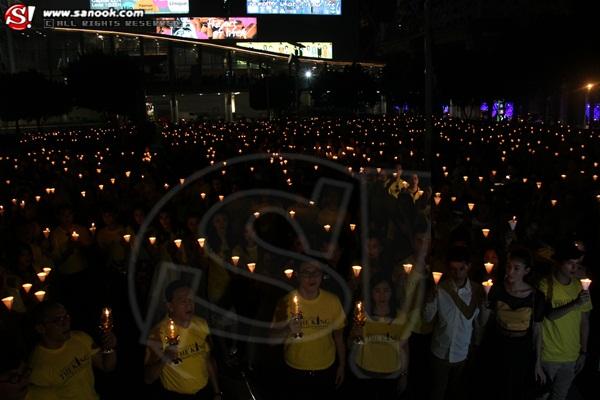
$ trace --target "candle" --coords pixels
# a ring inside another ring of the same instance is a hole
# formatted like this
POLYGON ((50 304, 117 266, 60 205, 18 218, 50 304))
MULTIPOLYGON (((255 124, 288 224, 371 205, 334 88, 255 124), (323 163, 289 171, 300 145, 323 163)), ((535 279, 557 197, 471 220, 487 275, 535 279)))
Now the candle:
POLYGON ((473 211, 474 207, 475 207, 475 203, 469 203, 467 204, 469 211, 473 211))
POLYGON ((43 234, 46 239, 48 239, 49 236, 51 231, 50 230, 47 226, 43 231, 43 234))
POLYGON ((73 231, 71 235, 71 238, 75 241, 77 241, 80 235, 75 231, 73 231))
POLYGON ((168 344, 173 345, 177 345, 178 337, 174 320, 173 319, 169 319, 168 333, 167 337, 170 343, 168 344))
POLYGON ((247 263, 247 267, 250 272, 253 273, 255 269, 256 265, 255 263, 247 263))
POLYGON ((536 185, 537 189, 541 189, 542 185, 542 182, 538 182, 540 181, 536 182, 536 185))
POLYGON ((46 272, 46 275, 49 275, 52 270, 53 269, 49 267, 46 267, 42 268, 42 270, 45 274, 46 272))
POLYGON ((352 267, 352 271, 355 278, 358 278, 362 270, 362 266, 358 265, 353 265, 352 267))
POLYGON ((287 269, 285 269, 284 272, 285 276, 289 279, 292 279, 294 272, 294 270, 289 268, 287 269))
POLYGON ((441 194, 440 192, 436 192, 434 196, 434 202, 437 207, 440 204, 441 200, 441 194))
POLYGON ((129 244, 131 237, 131 235, 129 234, 125 234, 124 236, 123 234, 123 238, 127 244, 128 242, 129 244))
POLYGON ((37 274, 37 275, 41 283, 42 281, 42 283, 46 280, 47 274, 44 272, 40 272, 38 273, 37 274))
POLYGON ((256 219, 258 219, 260 215, 260 212, 254 212, 253 214, 256 219))
POLYGON ((41 200, 41 196, 37 195, 35 197, 36 202, 40 202, 41 200))
POLYGON ((557 200, 556 199, 552 199, 551 202, 551 204, 553 207, 557 204, 557 200))
POLYGON ((92 222, 90 227, 89 229, 91 234, 94 235, 95 235, 96 229, 97 229, 94 222, 92 222))
POLYGON ((456 196, 451 196, 450 198, 451 202, 456 202, 457 198, 456 196))
POLYGON ((348 225, 350 226, 349 227, 352 233, 353 232, 356 230, 356 226, 358 225, 352 223, 348 225))
POLYGON ((298 315, 300 313, 300 309, 299 304, 298 297, 296 294, 293 298, 293 313, 294 315, 298 315))
POLYGON ((592 281, 592 280, 586 278, 584 279, 580 279, 581 284, 584 291, 590 290, 589 289, 589 287, 592 281))
POLYGON ((511 231, 514 231, 516 227, 517 221, 516 216, 513 216, 511 220, 508 221, 511 231))
POLYGON ((323 227, 326 232, 330 232, 331 228, 331 225, 327 224, 323 226, 323 227))
POLYGON ((183 185, 185 181, 185 178, 181 178, 179 179, 180 185, 183 185))
POLYGON ((493 282, 492 279, 490 279, 488 280, 483 282, 482 284, 484 288, 486 295, 490 293, 489 292, 492 286, 493 286, 493 282))
POLYGON ((153 236, 152 236, 148 238, 150 245, 154 245, 156 242, 157 238, 153 236))
POLYGON ((98 187, 100 191, 102 191, 104 187, 104 185, 103 184, 99 184, 98 187))
POLYGON ((441 278, 443 274, 444 273, 438 272, 432 272, 432 274, 434 281, 436 285, 439 284, 441 278))
POLYGON ((125 171, 125 175, 128 179, 131 175, 131 171, 125 171))
POLYGON ((86 191, 81 191, 80 193, 83 199, 84 197, 85 199, 86 193, 86 191))
POLYGON ((238 256, 232 256, 231 258, 233 265, 233 266, 237 267, 240 257, 238 256))
POLYGON ((182 244, 182 240, 180 239, 175 239, 174 242, 177 248, 180 249, 182 244))
POLYGON ((22 286, 22 287, 26 294, 28 294, 32 287, 32 284, 30 283, 24 283, 22 286))
POLYGON ((206 239, 204 238, 198 238, 197 241, 200 247, 201 248, 203 249, 204 248, 206 239))
POLYGON ((12 309, 14 298, 14 296, 10 296, 3 298, 2 301, 9 311, 13 310, 12 309))
POLYGON ((202 192, 203 193, 200 193, 201 198, 203 201, 206 197, 206 193, 202 192))
POLYGON ((290 217, 293 219, 295 215, 295 211, 294 210, 290 210, 289 213, 290 217))
POLYGON ((102 309, 101 318, 101 326, 102 330, 106 333, 112 329, 112 311, 109 307, 105 307, 102 309))
POLYGON ((219 195, 218 198, 221 203, 224 199, 224 195, 219 195))
POLYGON ((483 230, 482 228, 482 233, 485 238, 487 238, 490 232, 490 229, 484 228, 483 230))
POLYGON ((411 270, 412 272, 413 265, 409 263, 405 263, 407 264, 403 264, 404 272, 405 270, 406 274, 410 274, 411 270))
POLYGON ((494 264, 489 262, 485 262, 487 263, 484 263, 485 268, 487 273, 490 275, 494 267, 494 264))
POLYGON ((34 293, 34 294, 38 301, 42 302, 44 299, 46 292, 44 291, 38 291, 34 293))

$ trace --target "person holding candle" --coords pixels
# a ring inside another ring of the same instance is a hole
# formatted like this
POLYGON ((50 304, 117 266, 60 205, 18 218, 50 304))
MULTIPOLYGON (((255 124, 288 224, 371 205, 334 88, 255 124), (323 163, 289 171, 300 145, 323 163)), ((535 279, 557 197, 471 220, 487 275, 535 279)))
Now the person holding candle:
POLYGON ((283 341, 284 347, 284 360, 287 366, 287 387, 290 391, 284 394, 286 398, 302 400, 310 399, 331 399, 334 395, 334 389, 340 387, 344 380, 346 361, 346 354, 343 336, 343 329, 345 325, 345 313, 337 296, 320 288, 323 275, 321 263, 313 260, 304 260, 298 268, 299 286, 279 301, 274 314, 271 335, 279 343, 283 341), (302 318, 295 318, 298 313, 302 313, 302 318), (336 367, 336 357, 338 362, 336 367), (296 298, 297 302, 292 301, 296 298))
POLYGON ((378 275, 371 279, 370 288, 370 299, 366 304, 367 308, 365 313, 366 319, 363 326, 354 324, 348 339, 348 344, 351 351, 350 364, 355 376, 360 380, 355 389, 355 393, 360 392, 359 398, 389 400, 396 399, 405 389, 407 384, 408 362, 408 339, 412 331, 411 320, 407 312, 398 308, 393 284, 390 279, 382 275, 378 275), (357 344, 355 338, 363 338, 363 344, 357 344))
POLYGON ((435 317, 431 347, 432 356, 431 360, 432 382, 430 396, 431 400, 443 400, 447 396, 457 399, 464 398, 463 374, 471 346, 477 344, 477 333, 486 324, 489 313, 484 306, 485 300, 485 294, 481 285, 469 279, 468 274, 470 267, 470 255, 468 249, 463 246, 454 246, 448 251, 447 258, 448 272, 438 285, 434 285, 426 298, 423 314, 425 321, 434 321, 435 317))
POLYGON ((536 289, 529 283, 533 266, 533 258, 526 248, 515 248, 509 253, 503 282, 493 285, 488 295, 488 304, 493 313, 494 322, 491 327, 491 339, 489 343, 494 355, 490 361, 496 369, 497 386, 494 392, 496 398, 504 400, 524 400, 533 397, 534 379, 542 386, 545 382, 545 376, 541 364, 542 324, 545 308, 545 301, 543 293, 536 289))
POLYGON ((539 289, 545 294, 547 303, 546 316, 543 322, 542 361, 542 367, 550 384, 550 391, 543 399, 556 400, 566 399, 570 387, 576 375, 583 369, 586 360, 589 329, 589 316, 592 306, 589 291, 582 290, 581 283, 577 278, 578 264, 582 261, 584 254, 574 242, 570 241, 557 247, 553 257, 556 263, 551 275, 540 281, 539 289))
POLYGON ((165 295, 167 303, 168 316, 152 329, 147 344, 144 362, 144 380, 147 385, 159 380, 161 385, 161 399, 220 399, 222 394, 218 379, 215 362, 211 354, 210 330, 205 320, 194 315, 195 305, 193 298, 194 294, 188 283, 182 280, 170 282, 165 291, 165 295), (210 382, 212 390, 208 387, 210 382))
MULTIPOLYGON (((71 331, 70 317, 66 310, 61 304, 50 301, 46 301, 39 304, 33 311, 33 319, 36 331, 40 337, 40 341, 34 349, 29 363, 32 370, 30 381, 30 395, 28 399, 34 400, 39 399, 99 399, 94 387, 94 376, 93 367, 108 372, 115 369, 117 360, 116 351, 108 354, 102 352, 89 335, 80 331, 71 331)), ((116 348, 116 338, 113 332, 106 332, 102 338, 102 348, 116 348)))
POLYGON ((58 212, 59 226, 50 232, 51 255, 54 262, 59 273, 65 275, 73 275, 86 269, 88 265, 84 250, 92 244, 92 239, 87 228, 74 223, 74 214, 70 207, 64 207, 58 212), (78 236, 74 235, 75 232, 78 236))

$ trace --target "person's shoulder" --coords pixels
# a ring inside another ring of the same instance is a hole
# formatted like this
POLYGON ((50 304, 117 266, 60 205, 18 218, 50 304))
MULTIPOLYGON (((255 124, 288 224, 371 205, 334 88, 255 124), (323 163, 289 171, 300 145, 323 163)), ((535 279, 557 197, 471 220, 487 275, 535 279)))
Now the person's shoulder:
POLYGON ((92 346, 93 342, 93 340, 91 336, 83 331, 82 331, 75 330, 71 331, 71 336, 69 341, 75 343, 82 344, 87 347, 92 346))
POLYGON ((341 305, 339 297, 335 294, 326 290, 320 289, 320 300, 325 302, 332 303, 340 303, 341 305))
POLYGON ((201 329, 207 329, 208 327, 208 323, 204 318, 197 316, 193 316, 191 320, 191 323, 192 325, 201 329))

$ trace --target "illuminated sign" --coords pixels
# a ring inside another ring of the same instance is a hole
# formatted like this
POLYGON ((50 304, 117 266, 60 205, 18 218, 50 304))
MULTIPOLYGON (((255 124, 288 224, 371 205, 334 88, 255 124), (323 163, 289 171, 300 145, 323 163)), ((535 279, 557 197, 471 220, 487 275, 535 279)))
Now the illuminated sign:
POLYGON ((250 39, 254 38, 257 32, 257 19, 246 17, 199 17, 189 18, 184 17, 180 18, 158 18, 158 21, 175 21, 177 27, 173 27, 171 23, 164 26, 158 26, 155 33, 166 35, 192 39, 199 39, 203 40, 210 39, 250 39))
POLYGON ((185 14, 189 12, 189 0, 90 0, 90 9, 95 10, 103 10, 112 8, 116 10, 125 9, 137 9, 144 10, 146 14, 185 14))
POLYGON ((341 15, 342 0, 247 0, 247 10, 248 14, 288 14, 311 15, 341 15))
POLYGON ((235 44, 241 47, 259 50, 288 55, 293 54, 300 57, 306 57, 326 59, 332 59, 333 57, 332 42, 301 42, 293 44, 288 42, 240 42, 235 44))

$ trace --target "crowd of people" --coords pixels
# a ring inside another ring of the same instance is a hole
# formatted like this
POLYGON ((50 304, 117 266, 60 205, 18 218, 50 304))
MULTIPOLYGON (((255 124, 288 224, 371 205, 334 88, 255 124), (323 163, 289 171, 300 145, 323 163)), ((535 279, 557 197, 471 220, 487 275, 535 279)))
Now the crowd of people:
POLYGON ((7 399, 77 399, 118 398, 133 391, 140 397, 167 399, 308 399, 566 399, 591 398, 599 368, 596 318, 592 306, 600 208, 598 134, 559 124, 549 126, 518 121, 495 123, 471 122, 446 118, 435 121, 432 141, 428 140, 421 117, 388 115, 375 117, 286 119, 165 125, 153 133, 130 126, 24 133, 16 145, 0 150, 0 298, 0 394, 7 399))

